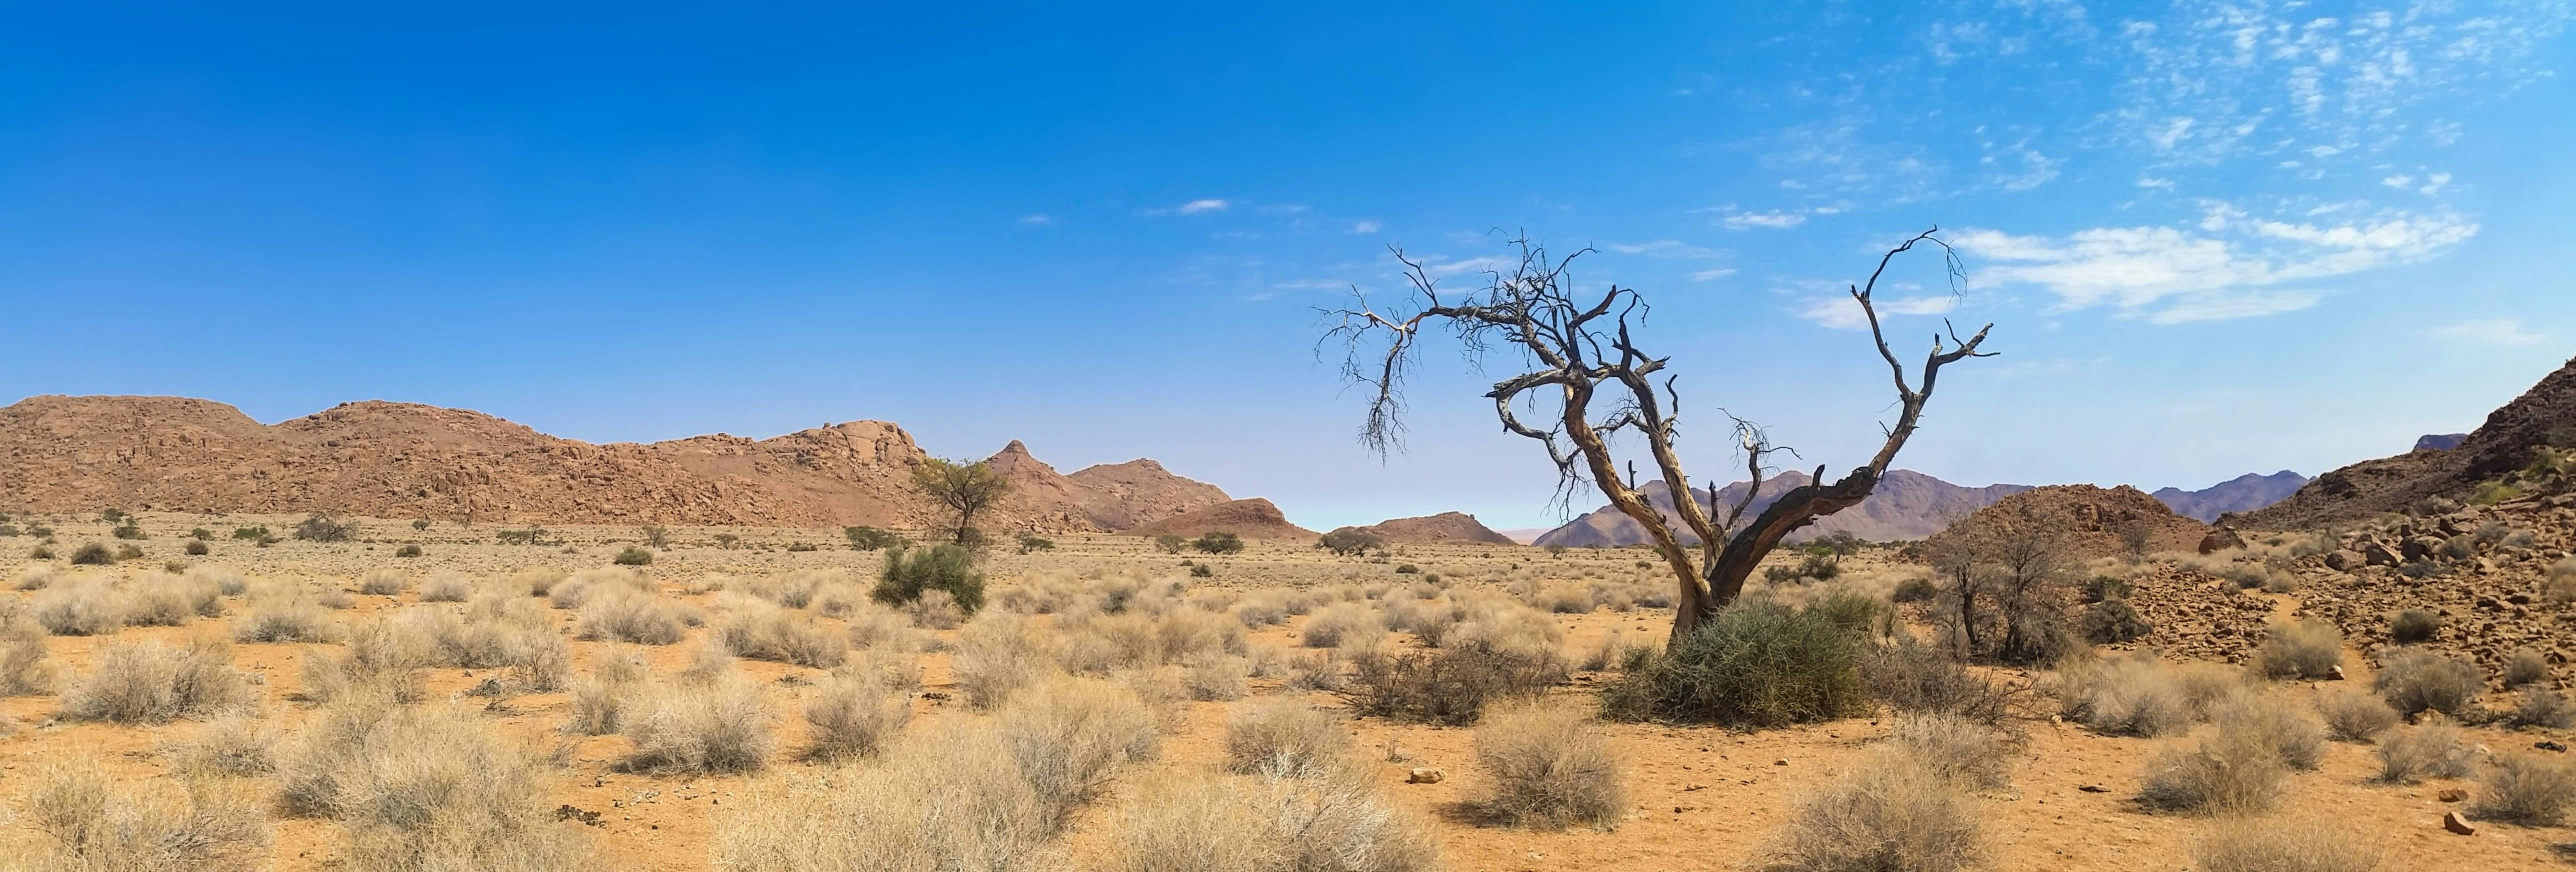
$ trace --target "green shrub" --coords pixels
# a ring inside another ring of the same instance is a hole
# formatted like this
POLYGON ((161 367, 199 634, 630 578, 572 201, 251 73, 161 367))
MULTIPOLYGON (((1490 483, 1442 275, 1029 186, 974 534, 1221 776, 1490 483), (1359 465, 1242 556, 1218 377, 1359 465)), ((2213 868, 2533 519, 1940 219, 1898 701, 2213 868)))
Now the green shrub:
POLYGON ((1027 554, 1039 551, 1052 551, 1056 545, 1051 540, 1039 537, 1033 534, 1024 534, 1020 537, 1019 546, 1019 553, 1027 554))
POLYGON ((330 543, 343 542, 352 539, 357 532, 356 524, 341 521, 324 513, 314 513, 298 524, 292 535, 297 540, 330 543))
POLYGON ((1352 658, 1354 671, 1344 695, 1355 713, 1392 719, 1461 726, 1475 723, 1489 703, 1506 698, 1535 698, 1567 675, 1566 664, 1554 650, 1476 640, 1451 644, 1438 649, 1393 655, 1371 646, 1352 658))
POLYGON ((1202 563, 1195 563, 1191 565, 1191 577, 1209 578, 1214 576, 1214 571, 1212 566, 1202 563))
POLYGON ((75 550, 70 560, 73 565, 107 565, 113 562, 112 554, 106 546, 96 543, 86 544, 75 550))
POLYGON ((1227 554, 1241 552, 1244 548, 1242 541, 1236 534, 1228 532, 1208 532, 1190 543, 1193 547, 1202 552, 1213 554, 1227 554))
POLYGON ((129 520, 132 516, 124 510, 117 508, 109 508, 101 512, 101 519, 106 522, 113 523, 123 523, 129 520))
POLYGON ((236 540, 260 540, 270 537, 270 531, 265 526, 237 527, 230 536, 236 540))
POLYGON ((2107 575, 2096 575, 2085 584, 2085 599, 2090 602, 2099 602, 2116 599, 2126 599, 2134 590, 2134 584, 2127 580, 2107 575))
POLYGON ((1156 536, 1154 541, 1158 549, 1168 554, 1178 553, 1189 544, 1189 540, 1177 534, 1166 533, 1156 536))
POLYGON ((1383 548, 1383 541, 1380 537, 1352 528, 1343 528, 1326 533, 1320 538, 1315 547, 1340 556, 1355 556, 1369 551, 1383 548))
POLYGON ((211 550, 205 541, 192 539, 183 546, 183 552, 190 556, 206 556, 211 550))
POLYGON ((1890 595, 1891 601, 1899 603, 1912 603, 1929 602, 1938 598, 1941 592, 1939 586, 1928 578, 1915 577, 1907 579, 1896 586, 1890 595))
POLYGON ((875 551, 887 548, 899 548, 904 546, 904 538, 896 533, 868 526, 849 526, 844 529, 845 535, 855 550, 864 551, 875 551))
POLYGON ((1415 564, 1406 563, 1397 566, 1393 571, 1397 574, 1418 574, 1422 571, 1415 564))
POLYGON ((1863 714, 1871 707, 1860 672, 1866 627, 1849 624, 1850 607, 1827 604, 1847 597, 1826 597, 1800 609, 1765 600, 1742 601, 1720 610, 1664 653, 1651 656, 1604 692, 1605 712, 1618 719, 1708 722, 1761 729, 1863 714))
POLYGON ((818 551, 820 547, 811 543, 803 542, 795 542, 787 546, 786 551, 793 553, 801 553, 818 551))
POLYGON ((2130 642, 2150 634, 2154 628, 2125 599, 2112 598, 2099 601, 2085 609, 2081 623, 2083 635, 2094 643, 2109 644, 2130 642))
POLYGON ((141 548, 132 544, 119 544, 115 550, 115 559, 121 561, 139 559, 145 556, 141 548))
POLYGON ((126 522, 113 528, 112 533, 117 539, 138 540, 149 538, 135 521, 129 518, 126 522))
POLYGON ((952 544, 943 544, 911 552, 897 548, 889 551, 877 584, 870 595, 873 600, 890 605, 908 604, 920 599, 925 590, 943 590, 953 597, 958 607, 970 615, 981 608, 984 601, 985 578, 974 569, 973 555, 967 548, 952 544))
MULTIPOLYGON (((623 549, 614 557, 614 564, 622 566, 639 566, 650 565, 653 561, 653 556, 651 552, 642 548, 629 546, 623 549)), ((417 552, 417 546, 410 546, 417 552)))

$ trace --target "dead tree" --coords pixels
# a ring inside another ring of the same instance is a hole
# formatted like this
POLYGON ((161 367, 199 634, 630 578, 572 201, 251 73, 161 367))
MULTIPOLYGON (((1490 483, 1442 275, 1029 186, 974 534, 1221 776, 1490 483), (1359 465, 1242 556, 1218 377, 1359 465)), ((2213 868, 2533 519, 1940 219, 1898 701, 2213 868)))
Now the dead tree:
POLYGON ((1488 393, 1504 431, 1540 442, 1559 473, 1558 500, 1567 506, 1587 481, 1644 530, 1680 587, 1672 631, 1676 641, 1734 598, 1763 558, 1790 532, 1865 499, 1915 430, 1942 367, 1964 358, 1993 356, 1978 350, 1992 324, 1961 341, 1953 331, 1935 335, 1916 388, 1885 339, 1871 299, 1876 283, 1894 258, 1922 244, 1940 247, 1954 287, 1962 276, 1956 256, 1934 227, 1889 250, 1865 283, 1848 291, 1865 316, 1878 352, 1891 368, 1899 410, 1892 426, 1882 425, 1885 442, 1867 464, 1828 484, 1819 465, 1808 484, 1790 489, 1749 520, 1743 516, 1761 492, 1768 454, 1787 450, 1770 445, 1761 428, 1729 414, 1751 483, 1722 519, 1697 505, 1676 447, 1681 404, 1674 375, 1663 374, 1670 357, 1654 357, 1637 347, 1632 332, 1650 310, 1637 290, 1612 286, 1588 305, 1572 286, 1567 268, 1590 248, 1556 260, 1526 238, 1512 240, 1520 261, 1507 272, 1489 270, 1486 288, 1445 298, 1424 266, 1395 250, 1412 290, 1411 312, 1380 313, 1361 294, 1351 308, 1324 310, 1330 328, 1321 341, 1347 344, 1344 375, 1373 393, 1359 439, 1380 455, 1401 443, 1404 375, 1428 328, 1446 327, 1473 362, 1497 345, 1517 351, 1531 369, 1496 383, 1488 393), (1620 476, 1608 440, 1624 432, 1642 440, 1671 495, 1680 530, 1652 505, 1641 490, 1620 476), (1526 423, 1515 409, 1516 402, 1548 416, 1541 425, 1526 423), (1697 538, 1699 554, 1685 547, 1684 535, 1697 538), (1606 412, 1594 414, 1596 399, 1607 403, 1606 412))

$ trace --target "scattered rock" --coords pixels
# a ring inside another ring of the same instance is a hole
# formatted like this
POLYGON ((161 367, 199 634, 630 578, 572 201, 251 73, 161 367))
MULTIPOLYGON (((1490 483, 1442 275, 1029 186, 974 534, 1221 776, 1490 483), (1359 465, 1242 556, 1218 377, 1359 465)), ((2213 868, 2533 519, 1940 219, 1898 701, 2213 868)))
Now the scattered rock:
POLYGON ((2353 572, 2367 565, 2365 557, 2359 552, 2347 549, 2339 549, 2327 554, 2324 559, 2325 566, 2339 572, 2353 572))
POLYGON ((2204 555, 2227 549, 2243 549, 2247 545, 2241 536, 2232 529, 2225 527, 2219 527, 2212 530, 2201 539, 2197 547, 2197 552, 2204 555))
POLYGON ((2466 797, 2465 790, 2454 788, 2446 788, 2439 791, 2437 795, 2438 800, 2445 803, 2456 803, 2464 801, 2466 797))
POLYGON ((2445 812, 2442 822, 2444 828, 2453 833, 2461 835, 2472 835, 2476 834, 2476 828, 2464 817, 2456 811, 2445 812))
POLYGON ((2542 740, 2534 744, 2534 748, 2541 750, 2563 753, 2568 750, 2568 746, 2555 740, 2542 740))
POLYGON ((557 821, 568 820, 575 820, 585 825, 597 827, 601 825, 601 816, 600 812, 584 810, 569 804, 561 804, 555 812, 557 821))
POLYGON ((1446 778, 1443 770, 1436 768, 1418 767, 1410 770, 1406 783, 1417 784, 1438 784, 1446 778))
POLYGON ((2099 785, 2088 784, 2078 787, 2079 791, 2090 793, 2107 793, 2108 789, 2099 785))

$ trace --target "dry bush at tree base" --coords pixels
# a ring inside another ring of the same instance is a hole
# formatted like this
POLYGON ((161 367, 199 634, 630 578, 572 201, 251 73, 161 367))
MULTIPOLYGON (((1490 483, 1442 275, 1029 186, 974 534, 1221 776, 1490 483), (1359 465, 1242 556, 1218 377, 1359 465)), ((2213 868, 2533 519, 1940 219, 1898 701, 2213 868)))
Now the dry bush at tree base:
POLYGON ((1626 811, 1624 778, 1597 722, 1588 711, 1568 705, 1528 703, 1498 709, 1488 713, 1474 734, 1479 776, 1484 782, 1475 804, 1490 820, 1551 830, 1579 822, 1605 830, 1614 829, 1626 811))

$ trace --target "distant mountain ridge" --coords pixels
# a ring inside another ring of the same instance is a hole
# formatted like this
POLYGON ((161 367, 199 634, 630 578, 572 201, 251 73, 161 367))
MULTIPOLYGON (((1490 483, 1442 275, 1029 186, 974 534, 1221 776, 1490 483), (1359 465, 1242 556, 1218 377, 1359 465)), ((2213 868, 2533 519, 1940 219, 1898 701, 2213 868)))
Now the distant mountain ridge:
MULTIPOLYGON (((1898 469, 1888 471, 1870 497, 1846 511, 1819 518, 1812 524, 1789 535, 1795 542, 1842 531, 1867 541, 1887 541, 1924 538, 1946 527, 1951 522, 2011 495, 2031 489, 2028 485, 2000 484, 1977 487, 1955 485, 1915 471, 1898 469)), ((1537 538, 1534 544, 1576 547, 1613 547, 1647 542, 1644 528, 1614 507, 1605 505, 1537 538)), ((1786 491, 1809 483, 1807 473, 1791 470, 1766 480, 1745 518, 1756 516, 1786 491)), ((1681 524, 1667 485, 1656 480, 1639 488, 1687 543, 1696 544, 1698 539, 1681 524)), ((1750 483, 1738 482, 1722 487, 1714 499, 1704 489, 1690 488, 1691 497, 1705 509, 1715 506, 1731 507, 1745 495, 1750 483)), ((1716 508, 1714 518, 1722 518, 1726 509, 1716 508)))
POLYGON ((2149 494, 2178 514, 2206 523, 2215 523, 2222 514, 2248 512, 2266 507, 2287 497, 2308 481, 2308 477, 2284 469, 2268 476, 2251 473, 2195 491, 2186 491, 2173 487, 2162 488, 2149 494))
MULTIPOLYGON (((221 402, 181 397, 39 396, 0 409, 0 507, 13 511, 94 511, 108 506, 139 510, 287 513, 323 510, 379 517, 418 517, 502 523, 686 523, 804 526, 866 525, 915 528, 940 524, 942 513, 911 489, 910 470, 928 456, 900 426, 884 421, 851 421, 758 440, 718 433, 656 443, 595 444, 554 437, 482 412, 382 401, 354 402, 268 426, 221 402)), ((1228 501, 1218 488, 1171 474, 1149 459, 1099 466, 1061 476, 1014 441, 990 460, 1015 485, 1011 496, 977 524, 991 530, 1099 531, 1124 529, 1228 501)))
POLYGON ((1354 530, 1374 535, 1389 543, 1471 543, 1505 545, 1517 545, 1522 543, 1484 525, 1471 515, 1453 511, 1429 516, 1391 519, 1373 525, 1338 528, 1342 530, 1354 530))
POLYGON ((2298 530, 2402 510, 2429 497, 2462 497, 2483 481, 2519 468, 2531 461, 2535 446, 2576 444, 2576 360, 2569 361, 2540 379, 2519 396, 2492 411, 2478 427, 2447 449, 2439 448, 2442 440, 2428 435, 2407 453, 2364 461, 2322 473, 2287 498, 2241 519, 2243 524, 2253 529, 2298 530))

